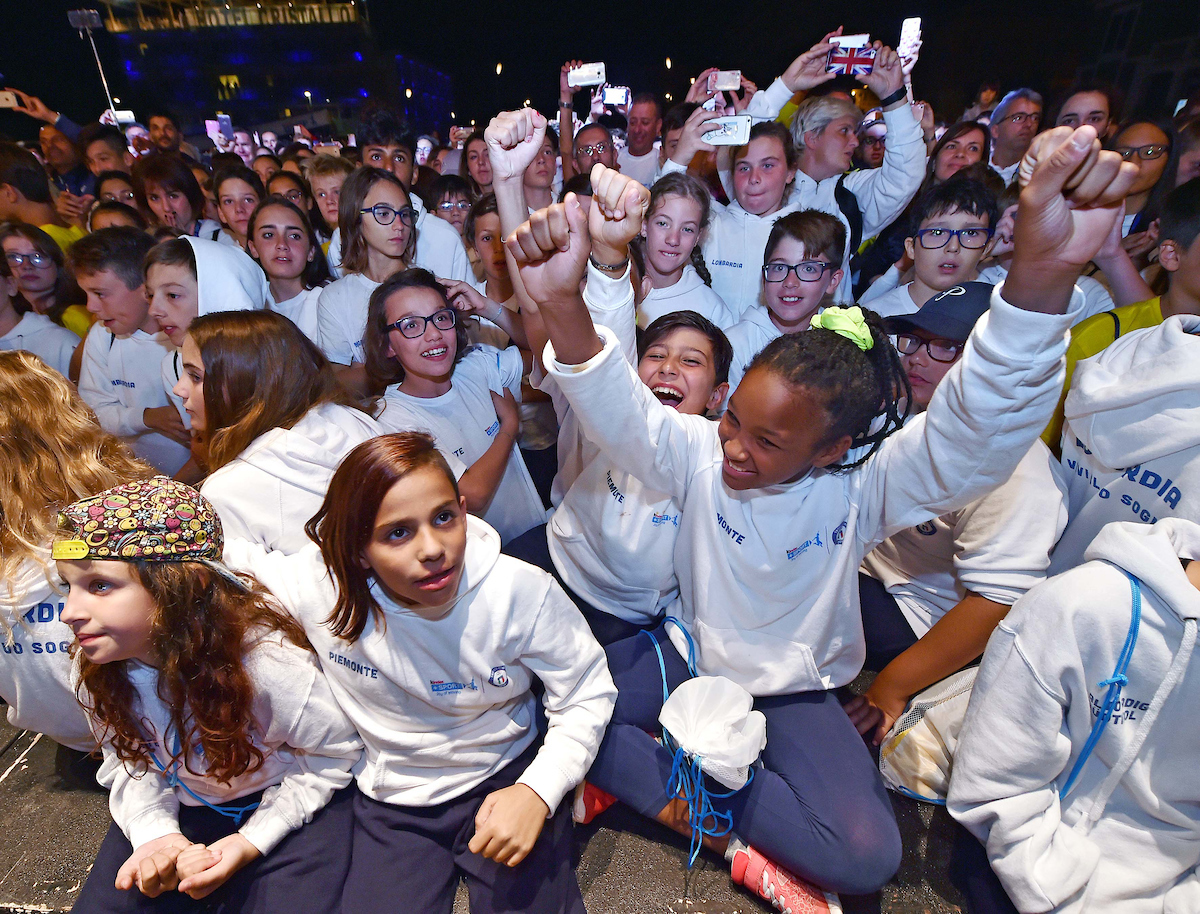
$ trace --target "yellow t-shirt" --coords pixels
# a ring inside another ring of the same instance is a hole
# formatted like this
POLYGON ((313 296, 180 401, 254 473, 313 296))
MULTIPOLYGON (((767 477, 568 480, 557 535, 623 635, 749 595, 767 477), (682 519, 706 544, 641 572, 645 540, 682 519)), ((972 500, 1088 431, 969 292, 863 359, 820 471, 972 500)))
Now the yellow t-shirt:
POLYGON ((39 227, 53 238, 65 255, 74 243, 84 237, 86 233, 77 226, 73 225, 66 227, 50 224, 46 224, 39 227))
POLYGON ((82 305, 75 304, 67 307, 63 313, 61 318, 63 326, 74 333, 82 339, 86 337, 95 319, 93 315, 82 305))
POLYGON ((1159 326, 1163 321, 1159 296, 1147 301, 1125 306, 1087 318, 1071 329, 1070 340, 1066 355, 1066 376, 1063 389, 1055 414, 1041 437, 1056 455, 1060 455, 1065 402, 1071 386, 1074 372, 1078 362, 1099 354, 1118 338, 1131 331, 1159 326))

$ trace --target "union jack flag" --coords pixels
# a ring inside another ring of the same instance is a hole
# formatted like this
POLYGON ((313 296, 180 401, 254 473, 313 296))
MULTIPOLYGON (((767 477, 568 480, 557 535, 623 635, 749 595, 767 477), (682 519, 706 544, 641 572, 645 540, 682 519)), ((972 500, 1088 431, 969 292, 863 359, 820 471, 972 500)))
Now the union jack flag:
POLYGON ((835 72, 841 75, 862 76, 871 72, 876 54, 875 49, 870 47, 836 47, 830 51, 827 71, 835 72))

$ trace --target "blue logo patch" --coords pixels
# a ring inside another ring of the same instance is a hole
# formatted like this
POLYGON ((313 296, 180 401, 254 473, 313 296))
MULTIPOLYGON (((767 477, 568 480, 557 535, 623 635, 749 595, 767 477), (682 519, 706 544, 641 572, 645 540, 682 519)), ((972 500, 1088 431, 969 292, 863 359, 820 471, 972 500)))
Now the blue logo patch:
POLYGON ((478 691, 478 688, 473 679, 468 683, 464 683, 455 681, 431 680, 430 683, 431 689, 435 694, 440 693, 456 693, 469 689, 473 691, 478 691))
POLYGON ((656 512, 652 516, 652 525, 657 526, 662 526, 668 524, 679 527, 679 515, 672 515, 665 512, 660 514, 656 512))
POLYGON ((501 665, 493 668, 487 682, 498 688, 502 688, 506 687, 510 684, 510 680, 507 674, 505 666, 501 665))
POLYGON ((933 521, 928 521, 916 526, 916 531, 924 536, 932 536, 936 534, 936 527, 933 521))
POLYGON ((788 561, 793 561, 798 557, 806 553, 810 547, 823 547, 819 530, 814 536, 794 548, 787 550, 787 557, 788 561))
POLYGON ((834 545, 842 545, 844 541, 847 528, 847 522, 843 521, 832 533, 831 538, 834 545))

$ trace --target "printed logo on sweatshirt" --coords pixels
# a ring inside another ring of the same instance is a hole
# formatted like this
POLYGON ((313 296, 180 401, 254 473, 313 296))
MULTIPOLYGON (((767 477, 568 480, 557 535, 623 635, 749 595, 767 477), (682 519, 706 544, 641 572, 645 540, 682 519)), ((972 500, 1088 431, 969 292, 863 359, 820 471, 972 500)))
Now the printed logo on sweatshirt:
POLYGON ((843 545, 848 524, 847 521, 843 521, 833 532, 831 537, 833 544, 838 546, 843 545))
POLYGON ((123 380, 124 379, 110 379, 111 386, 120 386, 129 389, 135 389, 136 385, 135 382, 123 380))
POLYGON ((800 556, 806 553, 810 548, 815 547, 821 548, 824 545, 821 540, 821 534, 819 530, 809 539, 795 547, 787 550, 787 557, 788 561, 793 561, 800 556))
MULTIPOLYGON (((1171 478, 1164 479, 1160 474, 1137 465, 1124 470, 1115 482, 1125 480, 1139 485, 1149 490, 1147 497, 1157 497, 1170 509, 1177 509, 1183 494, 1171 478)), ((1151 505, 1130 494, 1121 494, 1120 499, 1121 504, 1130 509, 1136 520, 1151 524, 1156 523, 1159 518, 1151 509, 1151 505)), ((1066 461, 1066 467, 1094 488, 1101 499, 1111 498, 1114 493, 1106 486, 1102 486, 1090 470, 1069 457, 1066 461)), ((1076 446, 1086 451, 1081 442, 1076 438, 1076 446)))
MULTIPOLYGON (((1136 722, 1149 709, 1149 702, 1139 700, 1132 697, 1122 696, 1113 710, 1109 719, 1110 724, 1117 725, 1127 722, 1136 722)), ((1104 694, 1098 697, 1088 691, 1090 710, 1093 717, 1098 717, 1103 708, 1104 694)))
POLYGON ((720 259, 715 259, 709 262, 709 266, 721 266, 730 267, 738 269, 742 269, 744 264, 720 259))
POLYGON ((654 512, 651 519, 652 526, 663 526, 669 524, 675 527, 679 527, 680 514, 672 515, 666 512, 662 513, 654 512))
POLYGON ((927 521, 918 525, 914 529, 923 536, 934 536, 937 531, 936 527, 933 521, 927 521))
POLYGON ((465 456, 465 448, 458 448, 453 451, 453 453, 456 457, 460 457, 460 458, 465 456))
POLYGON ((457 693, 468 689, 474 691, 479 690, 473 678, 467 683, 454 681, 436 680, 431 680, 430 685, 432 692, 436 694, 441 693, 457 693))
POLYGON ((500 422, 498 418, 494 423, 485 429, 485 433, 488 437, 492 437, 496 434, 500 427, 500 422))
POLYGON ((343 667, 366 678, 373 679, 378 679, 378 670, 337 653, 329 650, 328 655, 330 662, 343 667))
POLYGON ((607 486, 610 493, 616 500, 619 504, 623 504, 624 500, 624 496, 616 486, 611 475, 611 471, 607 471, 606 474, 607 486))
POLYGON ((717 511, 716 518, 719 528, 725 532, 733 541, 739 545, 744 544, 744 535, 729 525, 721 514, 717 511))
POLYGON ((498 688, 505 688, 511 683, 504 665, 500 665, 493 668, 487 682, 498 688))

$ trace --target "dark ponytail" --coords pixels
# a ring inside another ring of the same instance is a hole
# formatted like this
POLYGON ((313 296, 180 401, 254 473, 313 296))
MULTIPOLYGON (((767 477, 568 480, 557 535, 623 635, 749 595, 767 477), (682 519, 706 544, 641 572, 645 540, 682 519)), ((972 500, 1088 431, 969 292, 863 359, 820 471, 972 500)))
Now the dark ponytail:
POLYGON ((701 244, 698 243, 693 249, 690 258, 691 264, 706 286, 712 287, 712 279, 704 258, 701 244))
POLYGON ((873 341, 872 347, 865 351, 849 338, 831 330, 819 328, 784 335, 769 343, 753 360, 747 370, 760 367, 774 372, 794 387, 805 387, 822 400, 830 421, 825 444, 847 435, 851 437, 851 448, 842 462, 825 467, 830 472, 846 471, 862 465, 875 454, 884 440, 901 427, 909 414, 912 391, 899 356, 883 327, 882 319, 874 312, 863 309, 863 315, 873 341))

